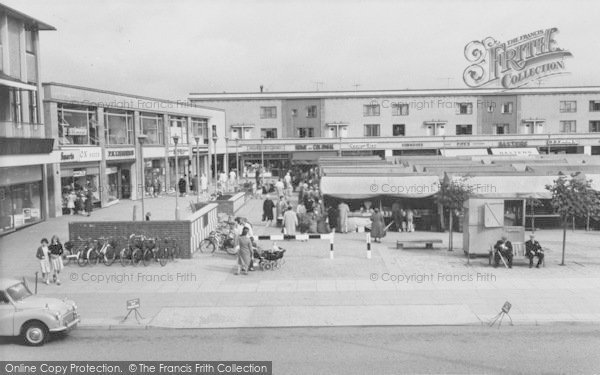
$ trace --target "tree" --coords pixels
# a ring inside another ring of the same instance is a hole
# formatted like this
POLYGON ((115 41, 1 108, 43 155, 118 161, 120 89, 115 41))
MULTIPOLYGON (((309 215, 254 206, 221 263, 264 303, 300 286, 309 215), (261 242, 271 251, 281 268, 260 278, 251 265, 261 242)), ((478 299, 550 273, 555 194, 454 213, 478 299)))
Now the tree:
POLYGON ((551 204, 557 214, 559 214, 563 227, 562 260, 560 265, 565 265, 566 236, 569 219, 573 220, 578 217, 596 216, 600 214, 600 198, 596 191, 591 188, 591 181, 586 179, 580 172, 572 174, 569 179, 566 175, 560 173, 558 179, 554 181, 554 185, 546 185, 546 189, 552 193, 551 204))
POLYGON ((449 209, 449 239, 448 250, 453 251, 453 214, 456 210, 459 214, 463 212, 463 204, 469 197, 471 193, 471 188, 468 183, 468 178, 462 177, 458 180, 451 179, 446 175, 440 186, 439 190, 435 196, 435 202, 443 207, 449 209))
POLYGON ((532 233, 535 233, 535 208, 538 207, 543 206, 543 203, 538 199, 534 197, 529 197, 527 198, 526 199, 526 208, 525 217, 527 214, 527 208, 529 208, 531 213, 531 221, 532 233))

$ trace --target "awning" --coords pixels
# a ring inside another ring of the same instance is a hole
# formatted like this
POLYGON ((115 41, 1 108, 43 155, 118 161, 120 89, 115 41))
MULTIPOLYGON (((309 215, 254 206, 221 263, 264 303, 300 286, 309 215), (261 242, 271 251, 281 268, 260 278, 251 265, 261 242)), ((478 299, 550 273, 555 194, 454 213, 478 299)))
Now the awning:
POLYGON ((299 151, 297 152, 293 152, 292 157, 292 161, 309 161, 317 163, 320 157, 330 157, 337 156, 337 151, 299 151))
POLYGON ((488 152, 486 148, 474 148, 470 149, 442 149, 441 151, 442 155, 447 157, 466 156, 475 156, 488 155, 488 152))
POLYGON ((37 86, 32 84, 28 84, 14 78, 10 76, 0 72, 0 85, 7 86, 19 89, 27 90, 32 91, 37 91, 37 86))
POLYGON ((491 148, 491 151, 493 155, 499 155, 520 156, 528 156, 539 155, 537 148, 491 148))
MULTIPOLYGON (((552 185, 557 176, 538 176, 524 175, 520 176, 516 175, 510 176, 503 175, 499 176, 479 176, 467 177, 467 184, 472 188, 472 197, 499 198, 510 198, 521 199, 530 198, 547 199, 551 198, 551 193, 546 189, 546 185, 552 185)), ((453 176, 454 181, 460 179, 460 176, 453 176)))
POLYGON ((439 177, 431 175, 424 175, 370 176, 366 175, 360 176, 324 176, 321 180, 321 191, 323 194, 345 199, 360 199, 373 197, 381 195, 387 195, 399 197, 416 198, 424 198, 435 194, 439 189, 439 177))

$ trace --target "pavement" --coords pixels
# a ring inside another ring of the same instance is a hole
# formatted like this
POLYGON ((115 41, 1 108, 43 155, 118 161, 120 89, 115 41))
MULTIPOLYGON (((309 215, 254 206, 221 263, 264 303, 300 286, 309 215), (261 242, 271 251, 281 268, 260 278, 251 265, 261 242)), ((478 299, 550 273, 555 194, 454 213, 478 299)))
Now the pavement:
MULTIPOLYGON (((518 260, 512 269, 489 267, 487 258, 466 259, 462 250, 461 233, 454 233, 455 251, 447 251, 448 233, 389 233, 380 243, 372 244, 372 258, 367 260, 365 233, 336 234, 334 258, 330 259, 328 240, 282 241, 277 244, 287 250, 282 266, 272 271, 254 271, 246 275, 233 275, 236 259, 224 253, 194 254, 193 259, 177 260, 162 267, 158 264, 123 267, 117 263, 109 267, 102 265, 81 267, 69 264, 62 273, 62 286, 38 284, 38 293, 46 296, 71 298, 77 302, 82 318, 80 328, 122 329, 359 326, 485 325, 499 312, 505 301, 512 303, 510 315, 515 325, 532 325, 562 323, 600 323, 600 259, 597 254, 600 232, 568 231, 566 266, 560 266, 562 232, 558 230, 543 230, 535 233, 538 239, 548 250, 545 267, 529 269, 527 260, 518 260), (398 238, 441 238, 445 242, 434 250, 416 249, 396 250, 395 243, 398 238), (139 322, 132 314, 125 322, 126 300, 140 297, 139 322)), ((140 202, 123 201, 110 207, 96 210, 91 217, 69 216, 53 219, 0 238, 0 274, 4 277, 25 277, 33 284, 38 265, 34 255, 40 238, 57 234, 62 238, 68 238, 68 221, 131 219, 134 206, 140 202)), ((254 222, 255 234, 278 234, 281 230, 261 224, 262 200, 250 199, 238 213, 254 222)), ((151 211, 154 220, 174 217, 175 197, 145 199, 146 211, 151 211)), ((196 196, 178 198, 183 218, 188 214, 189 201, 196 200, 196 196)), ((261 247, 272 247, 271 241, 261 241, 261 247)))

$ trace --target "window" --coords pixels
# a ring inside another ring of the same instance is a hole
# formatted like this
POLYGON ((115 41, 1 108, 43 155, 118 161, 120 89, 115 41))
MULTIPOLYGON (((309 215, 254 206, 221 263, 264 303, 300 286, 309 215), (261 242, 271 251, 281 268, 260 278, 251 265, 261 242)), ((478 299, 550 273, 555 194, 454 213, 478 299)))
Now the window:
POLYGON ((590 121, 589 124, 589 132, 600 132, 600 121, 590 121))
POLYGON ((297 111, 298 113, 297 109, 292 109, 291 112, 292 117, 297 117, 297 111))
POLYGON ((277 138, 277 129, 275 128, 265 128, 261 129, 261 138, 277 138))
POLYGON ((38 107, 37 96, 36 92, 32 91, 28 91, 29 97, 29 122, 33 124, 39 124, 38 107))
POLYGON ((298 128, 298 137, 301 138, 310 138, 314 137, 314 128, 298 128))
POLYGON ((201 143, 205 144, 209 144, 208 129, 208 120, 201 118, 191 118, 191 124, 192 134, 195 138, 195 136, 199 136, 201 140, 201 143))
POLYGON ((14 88, 9 88, 9 99, 11 107, 11 113, 10 120, 18 123, 23 122, 23 116, 21 100, 21 90, 14 88))
POLYGON ((307 107, 307 117, 310 118, 316 118, 317 116, 317 107, 316 105, 312 105, 307 107))
POLYGON ((380 125, 378 124, 365 124, 364 127, 364 136, 369 137, 376 137, 380 136, 380 125))
POLYGON ((97 114, 94 107, 77 106, 58 104, 58 121, 59 143, 63 145, 98 145, 99 143, 97 114))
POLYGON ((488 113, 493 113, 495 108, 495 102, 491 102, 486 105, 486 109, 488 113))
POLYGON ((512 114, 513 110, 513 103, 511 102, 506 102, 508 103, 503 103, 501 107, 501 113, 504 114, 512 114))
POLYGON ((466 125, 456 125, 456 135, 472 135, 472 125, 470 124, 466 125))
POLYGON ((178 144, 188 144, 189 142, 187 124, 187 119, 184 117, 173 116, 169 116, 170 127, 169 128, 169 144, 174 145, 173 137, 178 135, 179 139, 178 144))
POLYGON ((114 110, 107 110, 105 113, 105 141, 107 145, 133 144, 133 115, 131 112, 114 110))
POLYGON ((368 116, 379 116, 380 114, 380 106, 379 104, 375 104, 373 105, 363 105, 363 115, 367 117, 368 116))
POLYGON ((393 136, 405 136, 405 124, 393 124, 393 136))
POLYGON ((34 39, 34 32, 29 30, 25 30, 26 42, 26 55, 27 81, 32 83, 37 82, 36 55, 34 39))
POLYGON ((572 133, 576 132, 576 121, 570 120, 568 121, 560 121, 560 127, 559 131, 562 133, 572 133))
POLYGON ((409 106, 408 104, 400 103, 392 103, 392 116, 407 116, 409 113, 409 106))
POLYGON ((456 103, 456 113, 459 114, 472 114, 473 108, 473 104, 471 103, 456 103))
POLYGON ((590 112, 596 112, 600 111, 600 100, 598 101, 590 101, 589 104, 589 108, 590 112))
POLYGON ((277 118, 277 107, 273 106, 266 107, 264 107, 266 106, 260 107, 260 118, 264 119, 271 118, 277 118))
POLYGON ((146 142, 147 144, 164 145, 163 116, 158 114, 140 114, 140 120, 142 133, 147 136, 146 142))
POLYGON ((577 102, 575 101, 560 101, 560 112, 563 113, 573 113, 577 111, 577 102))
POLYGON ((501 135, 502 134, 508 134, 508 124, 496 124, 495 127, 495 134, 501 135))

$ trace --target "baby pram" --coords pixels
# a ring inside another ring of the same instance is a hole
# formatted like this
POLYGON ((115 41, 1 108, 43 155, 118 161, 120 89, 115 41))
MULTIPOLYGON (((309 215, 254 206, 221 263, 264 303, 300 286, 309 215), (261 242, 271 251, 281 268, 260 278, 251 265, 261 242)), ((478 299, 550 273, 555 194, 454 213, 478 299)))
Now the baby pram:
POLYGON ((281 267, 285 262, 283 258, 284 254, 286 250, 275 246, 273 249, 265 250, 258 248, 254 248, 253 253, 253 257, 258 260, 258 264, 261 270, 273 270, 281 267))

